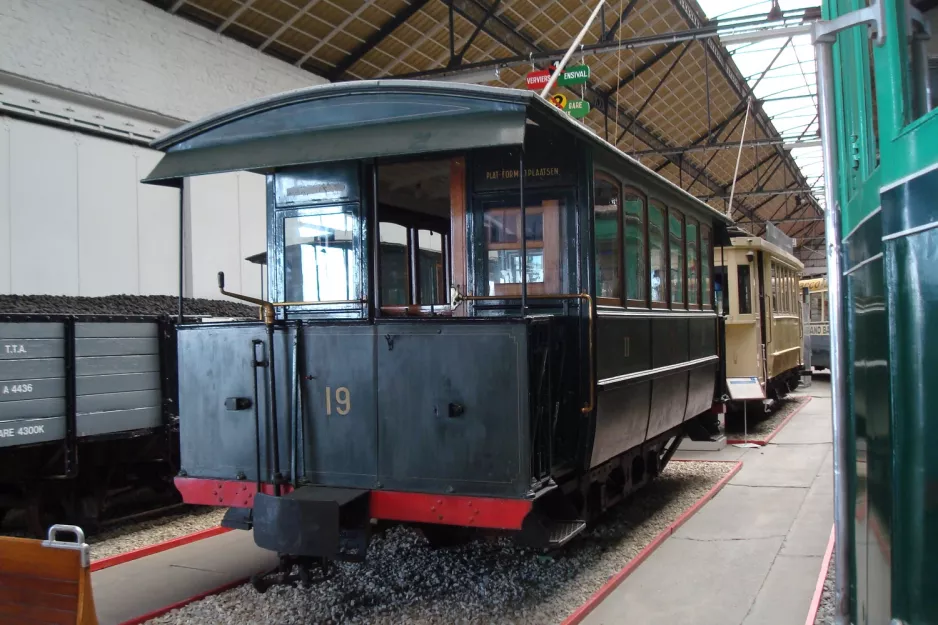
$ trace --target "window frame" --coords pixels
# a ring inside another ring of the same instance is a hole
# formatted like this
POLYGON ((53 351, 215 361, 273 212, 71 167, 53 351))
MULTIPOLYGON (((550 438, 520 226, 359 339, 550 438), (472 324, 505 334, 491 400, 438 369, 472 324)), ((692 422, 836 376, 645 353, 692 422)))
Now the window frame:
POLYGON ((275 304, 287 303, 286 264, 286 223, 288 219, 319 216, 323 211, 331 209, 351 210, 357 221, 352 240, 355 262, 358 267, 358 289, 361 296, 357 299, 332 301, 328 300, 303 302, 275 308, 278 319, 295 314, 303 314, 342 319, 367 317, 368 313, 367 301, 370 277, 368 267, 365 239, 366 217, 362 203, 357 201, 327 202, 317 204, 305 204, 276 210, 271 226, 271 233, 276 244, 272 260, 268 257, 268 295, 275 304))
POLYGON ((685 215, 684 224, 685 270, 685 297, 688 310, 701 310, 702 289, 701 272, 701 248, 700 243, 701 225, 698 219, 685 215), (696 296, 695 301, 691 302, 689 295, 689 280, 690 274, 689 257, 687 253, 688 243, 687 228, 690 221, 695 227, 696 236, 694 241, 696 250, 697 280, 696 296))
POLYGON ((674 310, 688 310, 687 293, 687 271, 686 238, 686 217, 683 211, 669 206, 667 210, 666 223, 667 254, 668 300, 668 308, 674 310), (681 254, 682 261, 680 269, 681 273, 681 291, 682 301, 675 306, 674 297, 671 286, 671 262, 672 258, 671 249, 671 236, 670 221, 673 213, 678 217, 680 224, 681 254))
POLYGON ((623 295, 628 308, 651 309, 650 276, 649 221, 648 216, 649 196, 637 187, 630 185, 623 185, 620 189, 620 194, 622 221, 623 226, 621 232, 622 239, 623 269, 623 295), (624 217, 625 205, 624 196, 630 192, 642 199, 642 234, 644 269, 642 280, 644 288, 644 299, 629 299, 628 294, 628 285, 625 276, 629 268, 627 259, 624 227, 625 221, 624 217))
MULTIPOLYGON (((573 219, 581 215, 575 189, 564 186, 524 190, 525 212, 543 208, 544 202, 555 201, 559 236, 557 251, 558 256, 557 279, 559 285, 557 292, 549 292, 545 281, 545 295, 569 295, 576 292, 579 276, 575 269, 577 255, 581 253, 580 240, 564 240, 562 235, 575 225, 573 219)), ((474 193, 467 214, 471 213, 467 247, 468 259, 467 281, 471 286, 466 290, 473 295, 488 296, 488 247, 484 216, 487 210, 495 208, 511 208, 520 211, 521 194, 516 190, 474 193)), ((512 301, 521 299, 520 283, 506 283, 519 285, 518 293, 506 293, 496 297, 506 303, 497 306, 508 308, 518 308, 512 301)), ((538 283, 528 282, 528 294, 538 294, 531 286, 538 283)), ((547 249, 546 245, 542 248, 531 247, 529 251, 536 249, 547 249)), ((521 249, 519 240, 517 251, 521 249)))
POLYGON ((649 309, 670 309, 670 276, 669 269, 670 259, 668 221, 668 205, 654 197, 649 197, 646 206, 646 234, 648 263, 647 270, 648 299, 649 309), (664 301, 654 301, 651 292, 651 279, 652 275, 650 263, 651 252, 650 247, 650 210, 653 205, 662 212, 663 218, 662 244, 664 260, 664 301))
POLYGON ((622 202, 624 186, 616 177, 602 170, 595 170, 593 178, 593 192, 592 203, 594 283, 596 282, 595 278, 598 274, 599 265, 597 254, 596 220, 595 216, 596 204, 596 182, 601 180, 614 186, 617 191, 617 238, 618 252, 617 257, 620 295, 618 298, 612 297, 600 297, 598 283, 594 285, 597 305, 625 307, 627 302, 627 296, 625 280, 625 259, 623 223, 623 214, 624 206, 622 202))

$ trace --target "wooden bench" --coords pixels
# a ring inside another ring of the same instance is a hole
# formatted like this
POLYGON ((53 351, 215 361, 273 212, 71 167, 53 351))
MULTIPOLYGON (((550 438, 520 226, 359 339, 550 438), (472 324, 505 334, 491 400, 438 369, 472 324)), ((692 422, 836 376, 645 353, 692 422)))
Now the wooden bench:
POLYGON ((91 587, 89 546, 84 543, 84 533, 79 527, 65 525, 54 525, 49 530, 48 539, 43 541, 31 539, 0 537, 0 625, 98 625, 91 587), (58 534, 73 533, 77 539, 73 542, 58 540, 58 534))

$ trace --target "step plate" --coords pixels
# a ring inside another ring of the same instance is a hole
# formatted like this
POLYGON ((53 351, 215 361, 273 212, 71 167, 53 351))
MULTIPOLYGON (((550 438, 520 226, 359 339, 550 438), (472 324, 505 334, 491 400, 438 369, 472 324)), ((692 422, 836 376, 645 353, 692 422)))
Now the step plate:
POLYGON ((551 521, 547 526, 548 543, 550 547, 555 548, 563 545, 585 529, 587 524, 583 521, 575 520, 577 521, 551 521))

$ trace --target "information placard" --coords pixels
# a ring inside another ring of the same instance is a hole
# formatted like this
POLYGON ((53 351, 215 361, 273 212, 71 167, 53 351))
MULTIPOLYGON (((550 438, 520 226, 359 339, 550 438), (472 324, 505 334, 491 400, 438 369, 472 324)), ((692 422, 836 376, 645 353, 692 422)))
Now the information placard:
POLYGON ((744 377, 742 378, 727 378, 727 385, 731 399, 736 400, 748 400, 765 399, 764 391, 758 377, 744 377))

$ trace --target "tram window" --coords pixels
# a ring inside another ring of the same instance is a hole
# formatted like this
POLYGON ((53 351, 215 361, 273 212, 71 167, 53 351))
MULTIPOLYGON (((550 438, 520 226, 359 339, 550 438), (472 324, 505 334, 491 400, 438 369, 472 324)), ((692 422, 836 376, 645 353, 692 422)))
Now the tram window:
POLYGON ((823 302, 822 321, 827 322, 829 318, 829 304, 828 291, 824 291, 822 294, 823 302))
POLYGON ((619 192, 618 185, 606 179, 598 178, 595 182, 594 222, 596 265, 597 297, 621 300, 622 291, 621 284, 621 258, 619 223, 619 192))
POLYGON ((741 264, 737 266, 737 290, 739 301, 739 309, 738 314, 752 314, 752 300, 751 273, 749 264, 741 264))
POLYGON ((713 298, 711 292, 711 252, 710 229, 701 225, 700 232, 700 266, 701 284, 703 296, 702 300, 705 307, 712 306, 713 298))
POLYGON ((625 265, 627 299, 639 302, 645 302, 647 294, 647 287, 648 275, 646 265, 645 225, 645 201, 643 197, 634 191, 626 190, 624 196, 625 244, 626 266, 625 265))
POLYGON ((670 287, 672 304, 680 305, 684 303, 684 229, 683 217, 677 212, 669 211, 669 239, 670 261, 670 287))
POLYGON ((938 108, 938 58, 934 57, 929 58, 928 66, 930 101, 930 105, 932 109, 938 108))
POLYGON ((420 286, 419 297, 421 305, 428 305, 445 304, 447 300, 445 281, 444 258, 444 239, 441 234, 427 230, 419 230, 417 238, 419 249, 418 269, 420 277, 420 286))
POLYGON ((771 296, 771 309, 773 313, 778 312, 778 290, 776 266, 774 262, 770 262, 770 274, 771 296))
POLYGON ((723 266, 715 267, 714 274, 714 286, 717 311, 719 315, 729 314, 729 290, 727 280, 727 267, 723 266))
POLYGON ((700 298, 699 286, 698 247, 697 234, 698 226, 695 222, 688 220, 686 224, 687 266, 687 285, 688 303, 695 306, 699 304, 700 298))
POLYGON ((312 209, 313 214, 284 218, 284 301, 300 301, 307 302, 361 300, 360 283, 361 269, 358 263, 360 240, 357 234, 359 229, 358 206, 353 206, 312 209))
MULTIPOLYGON (((561 234, 563 206, 559 200, 547 200, 540 204, 526 207, 525 241, 527 250, 526 277, 529 294, 564 293, 565 285, 562 279, 561 252, 563 238, 561 234)), ((522 273, 520 230, 521 222, 520 208, 485 208, 484 218, 487 267, 487 295, 506 296, 519 296, 521 291, 522 273)))
POLYGON ((809 293, 809 318, 811 322, 823 322, 823 314, 822 293, 809 293))
POLYGON ((379 226, 380 244, 381 304, 387 306, 403 306, 409 304, 408 256, 407 239, 407 228, 397 224, 383 221, 379 226))
POLYGON ((666 262, 664 245, 665 221, 664 209, 659 205, 653 202, 649 205, 648 216, 649 220, 648 233, 649 246, 651 299, 652 303, 666 303, 667 299, 665 278, 666 274, 666 262))
MULTIPOLYGON (((906 37, 906 49, 907 59, 898 70, 907 73, 906 87, 907 91, 905 99, 907 111, 907 123, 914 121, 932 110, 933 97, 930 91, 935 89, 934 84, 929 85, 930 73, 930 65, 928 54, 932 35, 916 20, 911 20, 911 28, 913 32, 906 37)), ((922 11, 922 16, 925 21, 934 24, 934 6, 922 11)), ((911 3, 906 3, 906 13, 911 7, 911 3)))

